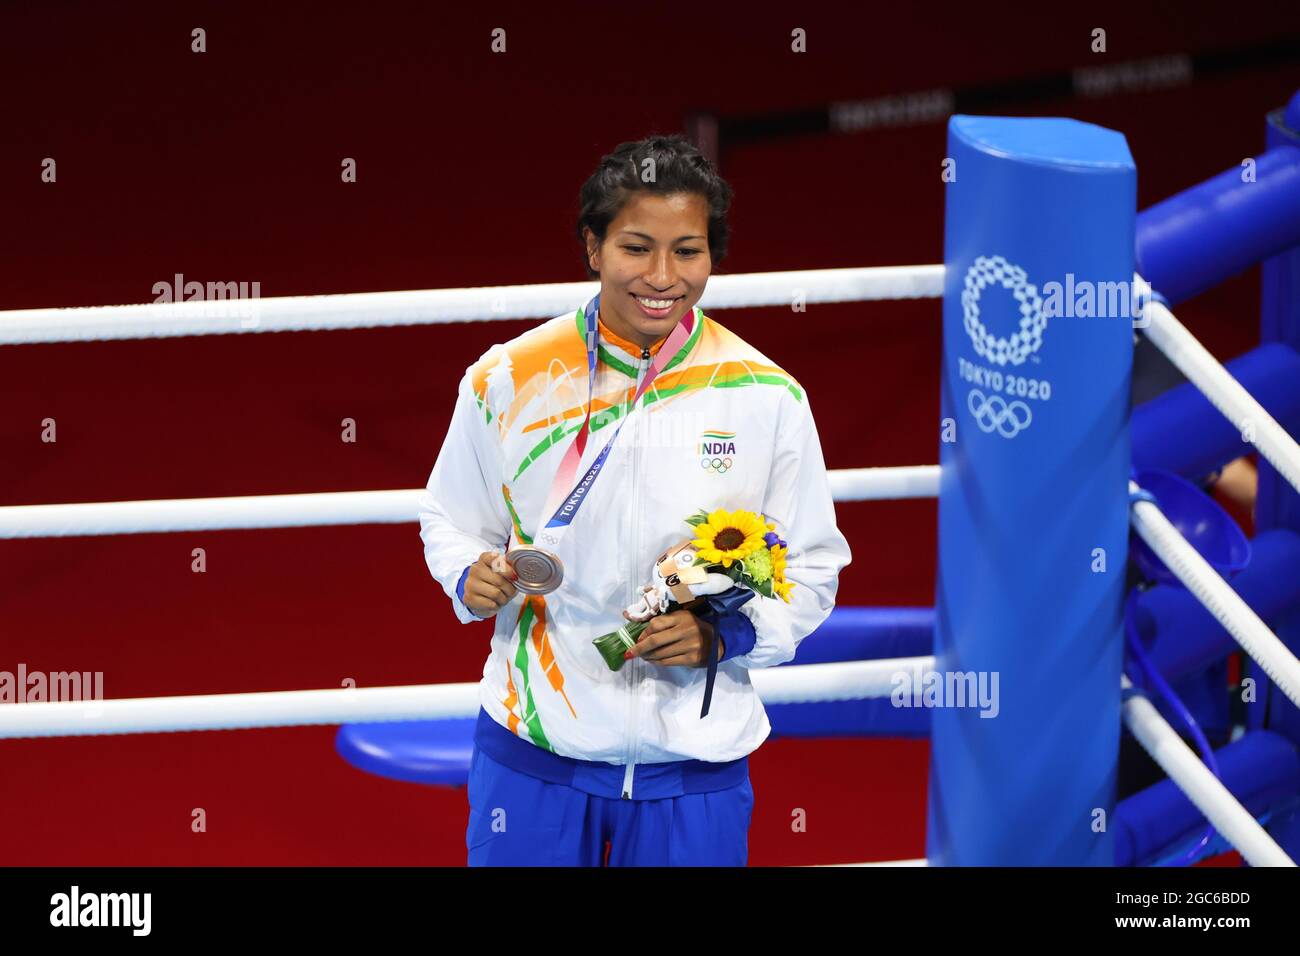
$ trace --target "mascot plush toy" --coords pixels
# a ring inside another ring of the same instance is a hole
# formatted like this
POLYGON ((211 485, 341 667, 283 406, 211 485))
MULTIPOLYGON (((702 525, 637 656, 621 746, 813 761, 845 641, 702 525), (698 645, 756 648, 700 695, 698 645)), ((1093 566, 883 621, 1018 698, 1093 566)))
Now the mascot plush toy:
POLYGON ((725 625, 741 626, 732 616, 757 593, 768 598, 779 596, 788 603, 794 583, 785 579, 787 544, 776 532, 776 525, 757 513, 716 509, 712 512, 701 510, 684 520, 696 531, 695 537, 671 546, 654 563, 650 583, 640 587, 638 599, 623 610, 624 624, 592 641, 612 672, 622 669, 627 651, 634 647, 651 620, 675 607, 690 610, 709 626, 708 633, 713 636, 706 651, 707 669, 701 717, 707 716, 718 665, 716 639, 725 625))
POLYGON ((721 594, 735 587, 736 583, 729 575, 705 569, 704 563, 698 560, 698 551, 690 539, 672 547, 657 559, 652 574, 652 583, 641 586, 639 599, 624 610, 624 617, 631 621, 644 622, 667 611, 673 602, 684 608, 691 608, 699 605, 706 596, 721 594))

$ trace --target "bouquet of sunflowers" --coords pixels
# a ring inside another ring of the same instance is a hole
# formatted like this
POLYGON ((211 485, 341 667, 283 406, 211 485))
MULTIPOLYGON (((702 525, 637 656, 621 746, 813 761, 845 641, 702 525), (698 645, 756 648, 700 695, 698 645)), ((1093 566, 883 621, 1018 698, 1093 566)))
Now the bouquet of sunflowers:
POLYGON ((719 509, 710 512, 700 511, 684 520, 695 529, 695 537, 675 544, 656 560, 650 583, 641 587, 639 599, 623 611, 628 623, 592 641, 612 671, 619 671, 624 663, 624 653, 635 645, 650 619, 674 607, 693 607, 712 596, 714 606, 738 607, 755 594, 770 598, 779 597, 788 603, 794 584, 785 578, 787 545, 764 515, 742 510, 730 511, 719 509), (738 596, 741 591, 748 592, 731 601, 719 600, 722 595, 738 596))

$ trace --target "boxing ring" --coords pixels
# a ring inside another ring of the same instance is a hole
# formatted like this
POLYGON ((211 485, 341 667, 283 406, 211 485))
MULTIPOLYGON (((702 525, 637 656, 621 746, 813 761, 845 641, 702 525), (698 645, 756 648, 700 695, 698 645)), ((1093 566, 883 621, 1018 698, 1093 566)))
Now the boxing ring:
MULTIPOLYGON (((1191 861, 1230 846, 1252 865, 1293 865, 1300 847, 1300 499, 1300 330, 1300 98, 1267 117, 1267 149, 1249 162, 1138 213, 1135 167, 1122 134, 1069 120, 953 117, 949 124, 944 265, 816 270, 713 277, 701 305, 708 310, 921 297, 944 300, 939 465, 832 470, 830 480, 836 502, 938 498, 939 559, 934 608, 837 608, 788 663, 751 672, 776 736, 927 736, 931 739, 926 858, 909 865, 1139 865, 1191 861), (1251 450, 1261 457, 1256 529, 1245 566, 1228 566, 1184 537, 1188 517, 1135 479, 1160 473, 1196 479, 1251 450), (1259 262, 1264 285, 1260 346, 1221 366, 1178 321, 1172 306, 1259 262), (1179 736, 1192 710, 1156 691, 1213 671, 1240 648, 1258 690, 1243 732, 1202 759, 1179 736), (1136 327, 1186 376, 1188 382, 1130 411, 1128 391, 1136 327), (1169 778, 1115 801, 1121 723, 1169 778), (1131 534, 1161 572, 1134 588, 1126 579, 1131 534), (1125 664, 1125 629, 1156 676, 1125 664), (1096 304, 1122 287, 1130 297, 1113 310, 1096 304), (994 700, 950 699, 990 684, 994 700), (1199 838, 1207 820, 1217 836, 1199 838)), ((338 749, 355 766, 387 777, 439 785, 464 784, 479 701, 476 683, 14 704, 0 708, 0 738, 82 736, 339 724, 338 749)), ((590 298, 597 282, 0 312, 0 345, 553 317, 590 298)), ((0 507, 0 539, 416 522, 423 489, 0 507)))

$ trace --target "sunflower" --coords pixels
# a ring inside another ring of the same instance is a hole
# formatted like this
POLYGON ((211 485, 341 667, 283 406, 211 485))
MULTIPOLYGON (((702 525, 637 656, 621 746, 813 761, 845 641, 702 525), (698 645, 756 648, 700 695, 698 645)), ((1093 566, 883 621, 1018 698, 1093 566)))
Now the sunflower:
POLYGON ((772 585, 773 591, 789 604, 790 594, 795 583, 787 581, 785 577, 787 547, 775 546, 770 549, 773 570, 772 579, 772 585))
POLYGON ((729 568, 733 561, 742 561, 755 551, 766 547, 764 536, 768 529, 761 517, 746 511, 729 512, 718 508, 708 515, 707 520, 695 525, 696 538, 692 543, 699 553, 700 559, 707 562, 720 563, 729 568))

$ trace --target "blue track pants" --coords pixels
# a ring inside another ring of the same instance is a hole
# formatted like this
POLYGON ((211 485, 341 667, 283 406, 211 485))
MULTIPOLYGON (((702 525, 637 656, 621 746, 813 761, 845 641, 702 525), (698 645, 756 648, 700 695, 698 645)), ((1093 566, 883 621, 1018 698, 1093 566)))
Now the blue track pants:
POLYGON ((746 866, 754 795, 747 775, 742 784, 726 789, 667 798, 643 800, 604 797, 514 771, 474 747, 468 784, 470 814, 466 837, 469 866, 746 866))

